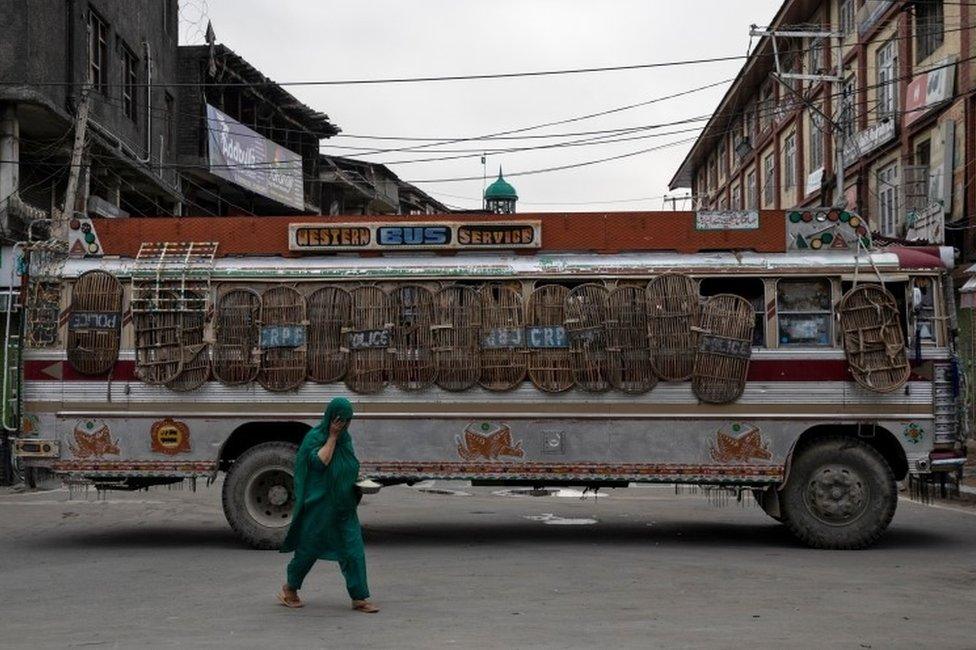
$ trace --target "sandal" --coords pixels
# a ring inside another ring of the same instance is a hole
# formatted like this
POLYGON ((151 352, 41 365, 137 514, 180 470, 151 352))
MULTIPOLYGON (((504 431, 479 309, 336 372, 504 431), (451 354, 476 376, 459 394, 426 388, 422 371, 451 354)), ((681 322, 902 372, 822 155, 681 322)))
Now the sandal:
POLYGON ((290 600, 282 591, 276 592, 276 596, 281 605, 290 608, 299 608, 304 607, 304 603, 296 597, 295 600, 290 600))
POLYGON ((380 611, 378 607, 367 601, 363 600, 364 601, 353 601, 352 609, 364 613, 376 613, 380 611))

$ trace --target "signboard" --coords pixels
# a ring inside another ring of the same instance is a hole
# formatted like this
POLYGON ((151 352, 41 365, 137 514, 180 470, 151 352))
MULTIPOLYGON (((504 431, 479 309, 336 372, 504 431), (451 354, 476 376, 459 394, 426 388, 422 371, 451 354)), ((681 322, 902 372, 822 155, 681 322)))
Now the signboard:
POLYGON ((865 156, 896 137, 895 119, 887 118, 850 137, 845 143, 843 158, 845 166, 851 164, 861 157, 865 156))
POLYGON ((275 325, 261 327, 259 345, 261 349, 282 348, 296 348, 305 345, 306 341, 306 331, 304 326, 300 325, 275 325))
POLYGON ((525 328, 527 347, 537 349, 560 349, 569 347, 569 342, 566 330, 563 326, 531 326, 525 328))
POLYGON ((955 67, 955 57, 949 57, 934 64, 932 69, 917 76, 909 83, 907 90, 903 123, 906 128, 927 114, 931 108, 951 98, 954 91, 955 67))
POLYGON ((486 221, 480 222, 377 223, 297 223, 289 225, 289 250, 303 252, 336 252, 366 250, 401 250, 520 249, 541 247, 541 221, 498 222, 486 221))
POLYGON ((348 350, 384 349, 388 348, 390 344, 390 331, 386 329, 377 329, 375 330, 368 330, 352 331, 348 333, 348 350))
POLYGON ((703 353, 711 353, 731 357, 743 359, 749 359, 751 356, 751 342, 712 335, 713 334, 703 334, 700 342, 699 351, 703 353))
POLYGON ((208 160, 211 173, 246 189, 296 209, 304 209, 304 188, 301 156, 265 138, 212 106, 207 105, 208 145, 208 160))
POLYGON ((906 238, 910 241, 923 241, 930 244, 941 245, 945 242, 945 223, 944 210, 941 202, 934 201, 921 212, 910 211, 907 217, 907 229, 906 238))
POLYGON ((820 167, 809 174, 806 180, 805 188, 805 192, 807 196, 815 193, 821 190, 825 171, 824 167, 820 167))
POLYGON ((495 328, 490 330, 481 341, 481 348, 486 349, 501 349, 518 348, 524 346, 524 330, 521 328, 495 328))
POLYGON ((115 330, 119 329, 121 315, 117 312, 96 312, 88 311, 80 312, 72 312, 68 321, 68 329, 73 331, 86 330, 115 330))
POLYGON ((698 211, 695 216, 695 230, 754 230, 759 228, 759 212, 754 210, 746 211, 698 211))

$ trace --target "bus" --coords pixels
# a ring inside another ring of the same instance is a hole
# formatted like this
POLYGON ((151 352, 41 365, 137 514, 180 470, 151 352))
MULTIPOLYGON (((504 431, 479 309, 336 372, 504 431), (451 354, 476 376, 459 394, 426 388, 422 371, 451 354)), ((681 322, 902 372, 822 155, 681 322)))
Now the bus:
POLYGON ((883 534, 895 512, 901 480, 923 493, 953 485, 965 460, 961 375, 956 355, 952 248, 930 246, 876 246, 863 219, 850 211, 822 210, 484 215, 72 219, 65 247, 24 243, 22 371, 14 452, 22 466, 105 489, 131 490, 226 475, 222 487, 223 510, 232 529, 256 549, 278 547, 291 518, 294 451, 331 397, 352 396, 357 414, 355 437, 363 478, 382 486, 436 479, 467 480, 476 485, 623 487, 636 483, 686 484, 753 495, 764 511, 813 548, 851 549, 869 546, 883 534), (33 250, 42 250, 46 272, 37 271, 33 250))

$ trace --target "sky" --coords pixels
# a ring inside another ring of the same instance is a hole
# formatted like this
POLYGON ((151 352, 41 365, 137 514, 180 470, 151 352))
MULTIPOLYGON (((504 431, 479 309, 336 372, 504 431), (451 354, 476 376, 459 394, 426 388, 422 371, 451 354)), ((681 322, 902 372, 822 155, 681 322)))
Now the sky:
MULTIPOLYGON (((387 164, 400 178, 413 183, 453 208, 480 208, 485 173, 491 183, 501 166, 520 196, 518 212, 662 210, 669 183, 704 121, 653 128, 645 127, 710 115, 742 65, 741 60, 634 70, 507 79, 371 85, 285 86, 302 102, 329 115, 343 134, 323 142, 323 152, 387 164), (643 106, 545 128, 520 131, 517 136, 555 135, 559 137, 438 143, 493 134, 569 119, 644 102, 643 106), (631 138, 620 142, 564 146, 593 136, 566 134, 636 127, 643 130, 597 138, 631 138), (574 168, 523 175, 519 173, 592 161, 650 149, 640 154, 574 168), (349 136, 432 138, 432 141, 372 140, 349 136), (645 102, 717 83, 715 87, 656 102, 645 102), (496 151, 555 144, 561 146, 525 151, 496 151), (420 162, 409 161, 468 155, 460 159, 420 162)), ((200 43, 209 18, 220 41, 277 82, 392 78, 483 74, 631 65, 741 55, 748 51, 750 24, 768 25, 781 0, 496 0, 489 2, 458 0, 181 0, 181 43, 200 43)))

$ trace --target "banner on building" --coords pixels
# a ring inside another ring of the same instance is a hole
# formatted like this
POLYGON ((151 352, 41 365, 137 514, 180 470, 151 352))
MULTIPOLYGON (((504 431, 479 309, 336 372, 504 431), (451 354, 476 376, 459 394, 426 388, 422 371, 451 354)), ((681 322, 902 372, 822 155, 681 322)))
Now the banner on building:
POLYGON ((906 128, 928 113, 931 108, 948 100, 952 97, 954 92, 955 67, 955 57, 949 57, 934 64, 933 68, 914 77, 908 85, 903 123, 906 128))
POLYGON ((212 106, 207 105, 209 164, 210 172, 241 187, 296 209, 304 209, 304 193, 301 156, 265 138, 212 106))

